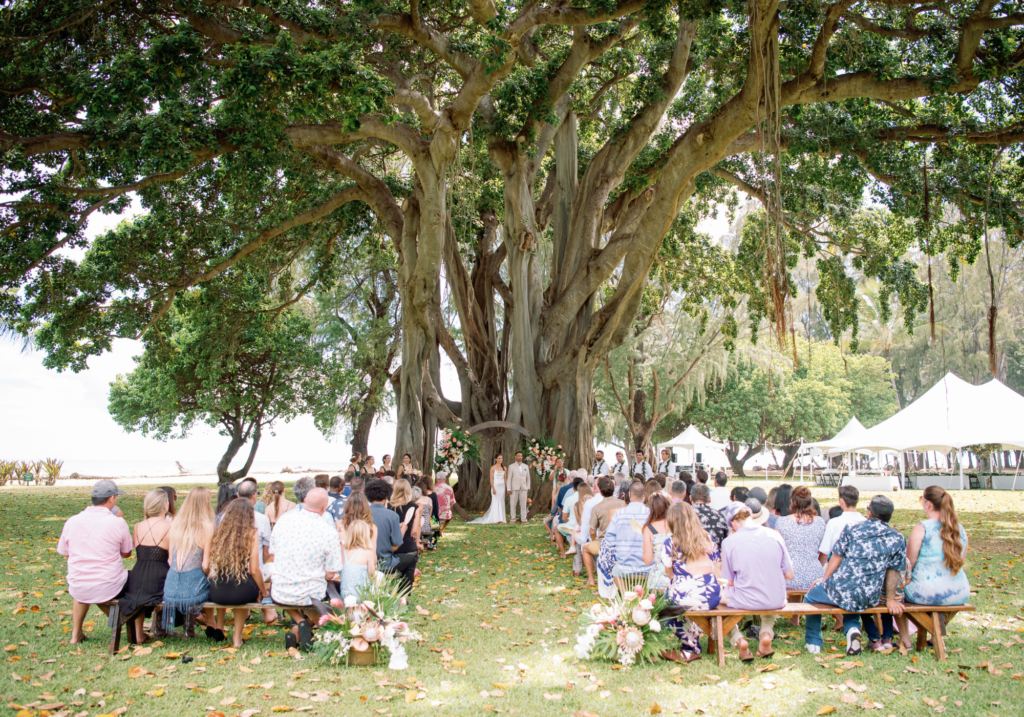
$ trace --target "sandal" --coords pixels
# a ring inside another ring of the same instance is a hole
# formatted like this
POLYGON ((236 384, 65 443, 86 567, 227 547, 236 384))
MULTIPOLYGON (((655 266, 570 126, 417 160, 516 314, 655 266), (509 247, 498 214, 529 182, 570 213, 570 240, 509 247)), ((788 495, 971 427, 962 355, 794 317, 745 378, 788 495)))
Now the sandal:
POLYGON ((303 620, 298 623, 299 641, 299 645, 302 651, 308 651, 311 649, 313 640, 311 627, 307 620, 303 620))
POLYGON ((297 639, 292 631, 288 630, 285 636, 285 641, 286 651, 290 651, 293 649, 297 648, 298 643, 297 639))

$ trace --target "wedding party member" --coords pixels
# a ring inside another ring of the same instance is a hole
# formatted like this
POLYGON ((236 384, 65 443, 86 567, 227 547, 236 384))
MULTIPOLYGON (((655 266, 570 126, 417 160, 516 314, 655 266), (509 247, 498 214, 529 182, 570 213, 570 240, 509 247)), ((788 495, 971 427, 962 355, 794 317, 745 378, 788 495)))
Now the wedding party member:
POLYGON ((921 498, 921 503, 926 519, 916 524, 911 532, 907 548, 907 554, 912 570, 912 577, 905 589, 906 601, 928 605, 963 605, 970 597, 970 586, 966 573, 963 569, 968 545, 967 533, 958 519, 951 494, 938 486, 927 487, 921 498))
POLYGON ((448 473, 443 471, 437 474, 437 480, 434 486, 434 491, 437 496, 438 506, 439 534, 443 535, 444 530, 448 524, 453 518, 453 508, 456 502, 454 491, 448 483, 448 473))
POLYGON ((483 516, 470 522, 474 524, 506 523, 505 507, 506 493, 506 473, 502 453, 497 453, 494 458, 494 462, 489 471, 489 478, 491 501, 488 509, 483 516))
POLYGON ((789 515, 778 519, 775 528, 783 538, 794 567, 794 578, 787 583, 787 590, 807 590, 824 576, 824 569, 818 559, 818 552, 826 527, 825 521, 817 514, 810 490, 807 486, 798 486, 791 495, 791 511, 789 515))
MULTIPOLYGON (((722 576, 727 586, 722 602, 732 608, 756 611, 782 609, 787 603, 786 582, 794 577, 792 563, 784 542, 776 531, 763 527, 769 513, 754 499, 745 504, 733 503, 727 506, 724 513, 733 533, 724 540, 721 547, 722 576)), ((757 657, 766 657, 773 654, 772 645, 776 615, 763 615, 761 619, 757 657)), ((737 626, 729 634, 731 644, 739 650, 741 662, 754 659, 747 642, 740 633, 737 626)))
POLYGON ((608 475, 611 467, 609 463, 605 460, 603 451, 597 449, 595 461, 590 472, 590 476, 598 477, 608 475))
POLYGON ((518 451, 515 455, 514 462, 508 467, 507 486, 509 497, 509 510, 508 517, 524 524, 528 522, 528 496, 531 485, 530 468, 524 461, 522 452, 518 451), (516 518, 517 506, 519 510, 519 518, 516 518))
POLYGON ((709 505, 710 495, 710 490, 705 484, 695 483, 690 490, 690 500, 703 527, 708 533, 713 545, 712 558, 713 562, 721 562, 720 551, 721 545, 729 532, 729 526, 722 512, 715 510, 709 505))
MULTIPOLYGON (((255 524, 253 508, 248 500, 235 499, 224 509, 222 518, 214 533, 210 549, 209 591, 210 601, 224 605, 243 605, 256 602, 269 595, 260 567, 260 538, 255 524)), ((239 649, 243 644, 243 632, 250 609, 242 607, 232 607, 234 625, 233 646, 239 649)), ((206 628, 207 636, 219 640, 225 639, 224 627, 227 608, 218 609, 214 624, 206 628)))
POLYGON ((307 651, 313 642, 309 619, 316 619, 314 612, 302 609, 310 605, 313 598, 324 600, 327 595, 327 580, 341 569, 341 553, 337 530, 322 520, 328 501, 327 491, 315 487, 303 495, 304 509, 292 511, 284 515, 272 532, 271 551, 275 559, 274 577, 271 586, 271 595, 276 603, 289 606, 287 612, 295 624, 286 635, 285 648, 298 647, 307 651))
POLYGON ((395 474, 395 479, 404 478, 408 479, 412 476, 417 477, 420 475, 420 471, 413 466, 411 455, 407 453, 403 457, 402 462, 399 466, 395 474))
POLYGON ((71 645, 84 641, 83 624, 90 605, 97 605, 106 614, 110 613, 107 603, 122 596, 128 576, 121 559, 130 557, 133 549, 132 536, 124 519, 116 516, 112 511, 119 496, 125 494, 110 480, 105 479, 96 482, 92 488, 91 505, 64 523, 56 552, 68 558, 67 589, 73 599, 71 645))
POLYGON ((339 593, 343 598, 358 597, 358 592, 375 575, 377 562, 375 534, 371 532, 371 526, 362 520, 356 520, 346 530, 346 536, 342 552, 342 566, 339 576, 339 593))
POLYGON ((371 455, 364 460, 364 465, 363 474, 368 477, 376 477, 377 471, 375 467, 375 457, 371 455))
POLYGON ((392 458, 390 454, 385 454, 382 458, 382 463, 380 469, 380 474, 383 475, 383 474, 393 470, 392 467, 392 458))
POLYGON ((210 553, 215 524, 215 517, 210 505, 211 493, 209 489, 198 485, 189 491, 176 518, 171 525, 169 536, 170 563, 164 587, 163 602, 163 628, 167 631, 173 630, 176 612, 184 615, 184 638, 188 639, 194 636, 195 618, 203 611, 207 624, 212 624, 213 619, 212 610, 202 608, 209 598, 209 584, 207 576, 210 564, 210 553))
MULTIPOLYGON (((156 606, 162 604, 165 580, 169 567, 169 533, 172 525, 166 519, 169 500, 166 492, 159 488, 148 492, 143 503, 144 519, 135 526, 132 537, 136 552, 136 563, 128 574, 124 595, 119 600, 119 626, 130 622, 130 642, 142 644, 147 640, 143 630, 144 618, 153 615, 156 606)), ((151 623, 155 636, 164 636, 155 617, 151 623)))
POLYGON ((279 518, 289 511, 295 508, 296 504, 287 499, 284 495, 285 487, 281 481, 273 481, 266 488, 261 499, 266 505, 265 515, 270 520, 272 527, 276 524, 279 518))
POLYGON ((418 555, 415 551, 409 552, 400 550, 405 542, 401 522, 397 513, 387 507, 388 500, 392 493, 392 487, 381 480, 374 480, 367 484, 365 490, 366 497, 369 502, 374 524, 378 528, 376 544, 378 567, 382 572, 397 574, 401 577, 401 588, 410 594, 413 586, 418 555))
MULTIPOLYGON (((667 511, 666 519, 669 535, 664 541, 661 562, 669 582, 665 595, 671 605, 691 610, 712 610, 718 607, 721 599, 721 591, 710 554, 714 546, 691 504, 680 502, 672 505, 667 511)), ((670 660, 688 662, 700 659, 701 651, 699 639, 700 631, 692 621, 676 619, 669 625, 675 632, 681 643, 681 654, 673 651, 663 656, 670 660)))
POLYGON ((672 455, 671 449, 661 449, 660 455, 662 460, 658 464, 656 471, 656 473, 662 473, 670 477, 675 475, 677 470, 676 465, 671 459, 672 455))
POLYGON ((845 485, 838 488, 839 505, 842 509, 842 513, 838 516, 830 519, 826 525, 826 529, 819 547, 819 560, 823 566, 827 563, 832 551, 832 547, 846 527, 859 524, 867 520, 856 509, 859 498, 859 491, 855 486, 845 485))
POLYGON ((346 470, 351 471, 357 476, 363 476, 363 468, 362 470, 363 457, 360 452, 354 452, 350 459, 350 464, 346 470))
POLYGON ((609 475, 620 474, 618 473, 625 474, 628 472, 628 466, 624 458, 623 452, 617 450, 616 455, 616 463, 612 465, 609 471, 609 475))
POLYGON ((647 460, 643 451, 636 451, 636 460, 632 468, 631 473, 632 477, 646 481, 654 476, 654 472, 650 464, 647 460))
POLYGON ((666 539, 669 535, 669 529, 667 521, 667 513, 672 503, 663 493, 659 492, 649 497, 647 504, 650 511, 647 520, 642 528, 643 548, 643 562, 651 567, 648 577, 648 588, 652 590, 663 590, 667 588, 669 580, 664 568, 663 562, 664 552, 666 548, 666 539))

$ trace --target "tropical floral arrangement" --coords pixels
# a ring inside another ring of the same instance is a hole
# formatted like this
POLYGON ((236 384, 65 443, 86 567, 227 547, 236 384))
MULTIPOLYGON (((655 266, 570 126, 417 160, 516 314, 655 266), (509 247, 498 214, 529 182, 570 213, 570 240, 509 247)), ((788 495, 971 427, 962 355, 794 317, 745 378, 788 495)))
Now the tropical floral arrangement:
POLYGON ((525 454, 529 457, 528 461, 534 464, 536 472, 541 479, 550 479, 554 472, 555 459, 565 460, 565 454, 561 446, 550 439, 533 437, 523 442, 522 447, 525 454))
POLYGON ((321 658, 333 664, 377 664, 387 657, 389 668, 399 670, 409 667, 405 645, 408 641, 421 639, 403 618, 408 608, 407 593, 400 588, 397 578, 377 572, 377 579, 370 580, 359 589, 356 596, 348 596, 344 601, 334 598, 330 601, 331 612, 320 616, 319 629, 314 638, 313 651, 321 658))
POLYGON ((638 662, 649 663, 657 661, 662 653, 672 649, 671 638, 672 632, 660 622, 659 616, 668 604, 663 594, 646 591, 643 583, 632 587, 628 587, 606 604, 597 602, 581 616, 581 631, 577 637, 575 652, 580 659, 599 658, 617 662, 626 667, 638 662))
POLYGON ((464 463, 466 459, 479 461, 481 457, 479 437, 461 430, 458 425, 454 428, 441 429, 440 438, 435 451, 435 472, 443 471, 449 474, 457 474, 458 467, 464 463))

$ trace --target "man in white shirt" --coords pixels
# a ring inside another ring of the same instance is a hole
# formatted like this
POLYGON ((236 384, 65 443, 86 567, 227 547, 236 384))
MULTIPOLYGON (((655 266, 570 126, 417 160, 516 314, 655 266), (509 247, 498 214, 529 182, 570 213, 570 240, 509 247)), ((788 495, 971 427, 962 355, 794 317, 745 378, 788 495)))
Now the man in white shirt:
POLYGON ((604 460, 604 455, 603 451, 599 450, 596 453, 596 460, 589 475, 596 477, 604 476, 609 474, 610 467, 607 461, 604 460))
POLYGON ((843 509, 843 513, 827 522, 825 532, 819 548, 819 560, 823 566, 827 564, 834 545, 846 527, 864 522, 866 518, 856 511, 856 506, 860 496, 857 488, 846 484, 838 489, 840 507, 843 509))
POLYGON ((620 451, 616 452, 616 462, 609 471, 609 476, 618 473, 626 474, 628 471, 628 467, 624 459, 624 454, 620 451))
POLYGON ((720 471, 714 475, 715 487, 711 489, 709 504, 715 510, 720 510, 725 507, 731 502, 729 489, 726 487, 727 477, 724 472, 720 471))
POLYGON ((671 459, 671 450, 666 448, 661 451, 662 460, 657 467, 656 473, 663 473, 670 477, 674 477, 676 473, 676 464, 671 459))
POLYGON ((648 480, 653 477, 654 472, 649 462, 646 461, 643 451, 637 451, 636 458, 631 474, 633 477, 638 477, 646 482, 648 480))

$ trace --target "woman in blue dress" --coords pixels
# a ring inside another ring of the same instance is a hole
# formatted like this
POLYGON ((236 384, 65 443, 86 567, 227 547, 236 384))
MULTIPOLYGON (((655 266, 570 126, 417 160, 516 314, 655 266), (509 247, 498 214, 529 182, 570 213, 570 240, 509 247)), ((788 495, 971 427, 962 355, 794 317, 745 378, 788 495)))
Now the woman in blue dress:
POLYGON ((966 603, 970 596, 970 585, 964 567, 968 543, 966 531, 958 520, 951 495, 941 487, 932 485, 924 491, 921 501, 926 518, 913 528, 908 542, 907 554, 913 576, 905 589, 906 602, 927 605, 961 605, 966 603))
MULTIPOLYGON (((164 630, 173 630, 175 613, 184 615, 186 640, 194 635, 195 619, 202 610, 205 614, 208 626, 214 624, 212 610, 204 611, 202 606, 209 599, 209 583, 207 577, 210 567, 210 555, 215 520, 211 504, 211 492, 207 488, 199 486, 191 489, 186 497, 169 533, 170 555, 170 564, 164 587, 163 604, 164 630)), ((210 627, 207 635, 212 637, 218 631, 210 627)), ((218 639, 224 639, 221 632, 218 639)))
MULTIPOLYGON (((703 527, 697 514, 690 504, 682 502, 672 505, 667 514, 669 535, 665 540, 664 565, 666 574, 670 581, 665 595, 670 604, 689 610, 712 610, 718 606, 721 596, 720 587, 711 557, 714 546, 708 534, 703 527)), ((682 618, 667 623, 675 632, 681 643, 681 649, 668 652, 662 656, 666 659, 684 662, 690 662, 701 658, 698 627, 689 620, 682 618)))

